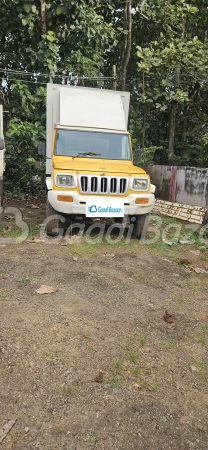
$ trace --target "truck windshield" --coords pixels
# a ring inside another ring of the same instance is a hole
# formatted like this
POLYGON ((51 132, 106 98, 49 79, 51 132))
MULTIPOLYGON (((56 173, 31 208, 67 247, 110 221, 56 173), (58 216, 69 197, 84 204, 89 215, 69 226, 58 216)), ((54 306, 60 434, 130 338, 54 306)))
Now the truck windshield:
POLYGON ((111 133, 70 130, 57 129, 54 153, 56 155, 62 156, 105 159, 122 160, 131 160, 131 155, 128 135, 111 133))

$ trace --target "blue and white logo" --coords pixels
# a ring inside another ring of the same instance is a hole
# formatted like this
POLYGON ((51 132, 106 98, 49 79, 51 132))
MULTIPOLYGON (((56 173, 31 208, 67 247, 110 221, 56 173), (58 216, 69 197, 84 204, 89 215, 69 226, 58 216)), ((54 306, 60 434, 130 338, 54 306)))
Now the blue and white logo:
POLYGON ((102 199, 98 198, 97 200, 93 199, 93 205, 92 202, 92 198, 90 201, 90 199, 86 201, 86 217, 93 217, 91 216, 98 217, 124 217, 124 201, 120 199, 102 199))
POLYGON ((93 205, 88 207, 88 212, 92 213, 96 213, 97 212, 97 208, 96 205, 93 205))

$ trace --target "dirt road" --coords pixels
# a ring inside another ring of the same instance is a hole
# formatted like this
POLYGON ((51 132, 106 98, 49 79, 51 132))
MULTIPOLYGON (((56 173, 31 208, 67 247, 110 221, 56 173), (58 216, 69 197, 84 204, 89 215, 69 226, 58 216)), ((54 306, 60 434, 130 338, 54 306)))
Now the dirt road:
POLYGON ((208 427, 207 423, 208 407, 208 356, 207 352, 208 334, 208 278, 206 272, 198 274, 175 262, 187 257, 194 267, 207 267, 207 252, 200 251, 194 246, 162 247, 147 248, 133 241, 127 245, 87 244, 84 239, 78 244, 68 245, 24 242, 20 245, 8 245, 0 248, 0 309, 1 313, 0 334, 0 429, 11 419, 18 419, 0 446, 4 450, 160 450, 171 450, 208 449, 208 427), (53 294, 40 295, 35 292, 41 285, 54 286, 57 290, 53 294), (170 328, 163 318, 165 309, 174 316, 174 327, 170 328))

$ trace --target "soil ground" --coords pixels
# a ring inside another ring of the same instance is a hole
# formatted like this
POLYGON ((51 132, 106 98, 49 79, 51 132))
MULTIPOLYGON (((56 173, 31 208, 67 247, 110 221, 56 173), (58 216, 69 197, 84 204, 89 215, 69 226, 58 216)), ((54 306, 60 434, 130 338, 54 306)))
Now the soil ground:
MULTIPOLYGON (((168 244, 161 241, 155 244, 143 245, 134 239, 129 242, 91 244, 83 237, 74 236, 70 242, 50 240, 50 244, 30 237, 37 235, 44 216, 44 204, 33 199, 32 202, 17 202, 11 205, 21 209, 32 230, 28 239, 20 244, 8 244, 1 241, 0 254, 0 430, 11 418, 17 421, 0 446, 4 450, 173 450, 208 449, 208 355, 207 351, 208 337, 208 253, 206 243, 202 245, 196 239, 190 244, 168 244), (35 292, 41 285, 54 286, 57 290, 53 294, 40 295, 35 292), (169 328, 163 317, 165 310, 174 316, 175 328, 169 328), (26 207, 31 203, 38 204, 39 210, 26 207), (195 273, 194 268, 203 268, 202 273, 195 273)), ((1 237, 15 237, 11 217, 5 212, 1 222, 1 237)), ((163 225, 170 224, 169 219, 163 219, 163 225)))

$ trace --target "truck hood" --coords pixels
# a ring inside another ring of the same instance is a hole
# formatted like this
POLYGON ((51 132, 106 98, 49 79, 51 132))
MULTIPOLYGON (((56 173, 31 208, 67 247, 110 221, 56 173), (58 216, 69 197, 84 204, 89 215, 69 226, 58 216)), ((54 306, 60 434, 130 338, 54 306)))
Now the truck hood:
POLYGON ((142 168, 133 165, 131 161, 109 160, 86 158, 75 158, 59 156, 53 156, 53 168, 60 170, 70 170, 74 172, 81 173, 95 172, 112 173, 143 174, 147 173, 142 168))

